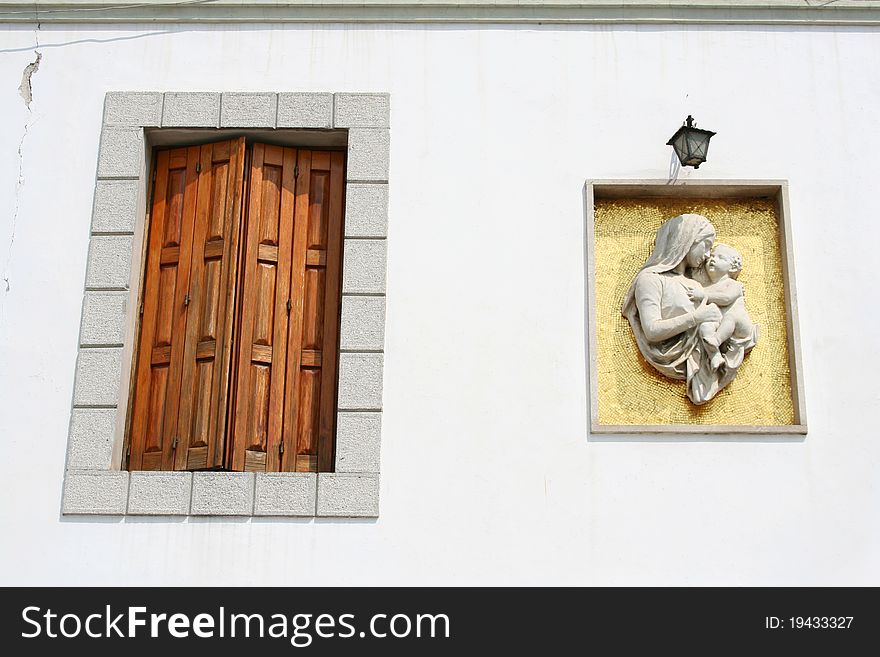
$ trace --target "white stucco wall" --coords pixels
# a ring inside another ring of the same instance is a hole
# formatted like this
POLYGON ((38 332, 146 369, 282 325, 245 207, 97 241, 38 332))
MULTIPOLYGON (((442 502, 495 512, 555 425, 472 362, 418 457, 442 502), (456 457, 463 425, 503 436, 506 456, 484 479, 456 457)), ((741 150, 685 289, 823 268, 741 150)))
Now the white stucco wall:
POLYGON ((880 208, 876 177, 880 171, 880 35, 876 29, 791 27, 251 26, 185 28, 159 24, 95 28, 6 26, 0 33, 0 264, 9 280, 0 287, 0 558, 3 584, 839 584, 880 584, 880 465, 876 269, 880 208), (61 493, 102 105, 106 90, 389 91, 392 115, 381 516, 377 521, 61 518, 61 493), (689 177, 789 179, 809 436, 788 442, 741 439, 590 440, 588 433, 583 185, 586 178, 666 178, 671 166, 667 139, 688 112, 716 132, 708 163, 689 177), (42 55, 30 115, 17 89, 38 35, 42 55))

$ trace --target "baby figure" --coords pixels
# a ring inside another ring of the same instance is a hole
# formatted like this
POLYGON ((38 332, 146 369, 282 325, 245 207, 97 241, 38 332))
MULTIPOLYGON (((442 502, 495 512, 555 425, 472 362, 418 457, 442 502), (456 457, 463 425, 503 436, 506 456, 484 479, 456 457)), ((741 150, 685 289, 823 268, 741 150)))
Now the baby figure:
POLYGON ((718 242, 713 248, 706 265, 706 272, 711 283, 705 287, 689 290, 688 295, 695 304, 706 303, 715 303, 723 313, 721 322, 705 322, 699 325, 699 334, 707 347, 712 369, 717 370, 724 362, 724 357, 720 351, 720 346, 731 337, 740 340, 751 338, 752 345, 757 337, 757 327, 752 322, 747 312, 744 301, 744 287, 736 280, 742 268, 742 257, 733 247, 718 242))

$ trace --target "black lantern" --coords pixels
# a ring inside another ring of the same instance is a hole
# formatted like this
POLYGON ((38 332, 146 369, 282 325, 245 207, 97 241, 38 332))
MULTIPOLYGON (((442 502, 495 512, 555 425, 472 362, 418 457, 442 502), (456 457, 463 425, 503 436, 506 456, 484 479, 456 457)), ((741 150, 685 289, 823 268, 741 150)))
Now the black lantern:
POLYGON ((688 115, 684 125, 671 137, 667 144, 673 146, 675 152, 683 166, 692 166, 696 169, 706 160, 709 142, 715 132, 694 127, 694 121, 692 116, 688 115))

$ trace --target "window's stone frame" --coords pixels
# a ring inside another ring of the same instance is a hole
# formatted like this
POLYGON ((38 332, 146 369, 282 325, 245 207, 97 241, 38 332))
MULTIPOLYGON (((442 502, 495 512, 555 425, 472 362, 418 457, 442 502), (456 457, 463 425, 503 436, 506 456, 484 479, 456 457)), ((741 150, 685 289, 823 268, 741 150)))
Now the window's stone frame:
POLYGON ((379 511, 379 478, 384 354, 386 249, 390 136, 390 96, 385 93, 314 93, 110 92, 106 94, 99 154, 61 512, 65 515, 134 515, 378 517, 379 511), (135 317, 142 269, 149 148, 145 128, 184 127, 348 129, 348 145, 340 333, 338 414, 335 473, 131 472, 120 470, 136 327, 135 317))

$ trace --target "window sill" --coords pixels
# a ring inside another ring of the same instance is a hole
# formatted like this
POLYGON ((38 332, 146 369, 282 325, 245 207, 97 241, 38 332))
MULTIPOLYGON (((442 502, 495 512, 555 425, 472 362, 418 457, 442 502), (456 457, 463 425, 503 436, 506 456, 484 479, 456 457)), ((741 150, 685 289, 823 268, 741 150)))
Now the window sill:
POLYGON ((335 517, 379 517, 379 473, 241 473, 219 472, 144 472, 69 470, 65 482, 63 515, 174 516, 335 517))

